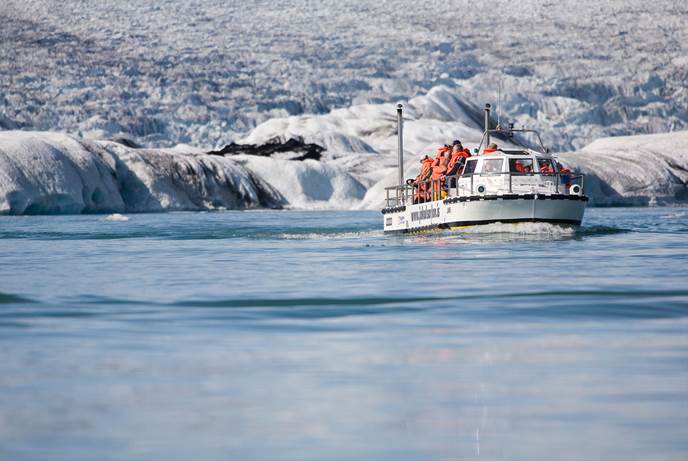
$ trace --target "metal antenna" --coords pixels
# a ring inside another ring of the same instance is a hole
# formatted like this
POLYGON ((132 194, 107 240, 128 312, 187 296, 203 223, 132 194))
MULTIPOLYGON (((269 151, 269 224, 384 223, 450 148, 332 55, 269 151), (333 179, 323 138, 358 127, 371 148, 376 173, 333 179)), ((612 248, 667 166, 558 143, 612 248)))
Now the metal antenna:
POLYGON ((498 88, 498 94, 497 115, 497 129, 501 129, 500 119, 501 97, 502 81, 502 77, 500 76, 498 88))
POLYGON ((404 184, 404 176, 403 153, 403 125, 402 104, 397 104, 397 125, 398 147, 398 184, 404 184))

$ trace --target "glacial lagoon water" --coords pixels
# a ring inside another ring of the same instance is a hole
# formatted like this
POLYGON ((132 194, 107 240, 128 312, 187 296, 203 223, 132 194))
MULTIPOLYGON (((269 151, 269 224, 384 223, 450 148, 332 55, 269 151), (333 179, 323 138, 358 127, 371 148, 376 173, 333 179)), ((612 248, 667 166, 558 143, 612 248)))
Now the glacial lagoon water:
POLYGON ((0 460, 467 460, 688 460, 688 208, 587 209, 583 227, 578 231, 543 225, 497 225, 456 235, 385 236, 380 230, 382 216, 375 212, 290 211, 130 214, 127 220, 97 215, 0 217, 0 460))

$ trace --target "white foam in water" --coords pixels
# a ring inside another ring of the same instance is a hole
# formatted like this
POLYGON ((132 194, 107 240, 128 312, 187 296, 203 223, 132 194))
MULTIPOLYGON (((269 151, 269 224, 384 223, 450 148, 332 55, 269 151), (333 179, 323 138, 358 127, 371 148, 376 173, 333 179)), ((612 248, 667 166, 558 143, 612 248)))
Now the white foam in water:
POLYGON ((301 234, 295 233, 288 233, 280 234, 279 238, 287 240, 324 240, 347 239, 353 239, 367 237, 375 237, 384 235, 382 230, 375 230, 374 231, 352 232, 321 233, 314 232, 301 234))
POLYGON ((128 221, 129 219, 130 218, 126 216, 119 213, 114 213, 109 215, 104 218, 107 221, 121 222, 128 221))
POLYGON ((533 223, 528 222, 524 223, 494 223, 463 228, 455 231, 464 234, 508 234, 531 235, 573 235, 577 231, 574 227, 548 223, 533 223))
POLYGON ((669 219, 678 219, 688 217, 688 212, 682 211, 681 212, 677 212, 668 214, 662 216, 662 218, 669 219))

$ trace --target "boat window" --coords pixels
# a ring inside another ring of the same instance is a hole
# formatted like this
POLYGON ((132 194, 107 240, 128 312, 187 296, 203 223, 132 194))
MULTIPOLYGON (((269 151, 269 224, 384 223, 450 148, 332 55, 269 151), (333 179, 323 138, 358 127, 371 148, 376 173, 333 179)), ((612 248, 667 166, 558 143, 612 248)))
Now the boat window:
POLYGON ((555 170, 551 159, 548 159, 538 158, 538 165, 540 173, 545 174, 554 174, 555 170))
POLYGON ((477 163, 477 159, 475 160, 468 160, 464 168, 463 175, 471 175, 475 172, 477 163))
POLYGON ((482 174, 491 174, 502 173, 503 158, 498 159, 486 159, 483 161, 482 174))
POLYGON ((519 174, 529 174, 533 172, 533 162, 532 158, 510 158, 509 161, 509 169, 512 173, 519 174))

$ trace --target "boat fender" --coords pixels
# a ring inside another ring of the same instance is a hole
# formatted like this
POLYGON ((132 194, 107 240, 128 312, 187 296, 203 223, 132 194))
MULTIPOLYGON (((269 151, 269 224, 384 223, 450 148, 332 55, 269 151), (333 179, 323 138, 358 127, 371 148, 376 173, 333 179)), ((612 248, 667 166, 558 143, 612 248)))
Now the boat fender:
POLYGON ((569 192, 572 195, 582 196, 582 189, 580 185, 576 184, 575 184, 570 187, 569 192))
POLYGON ((477 190, 478 194, 482 195, 485 194, 486 190, 486 187, 483 185, 479 185, 477 188, 477 190))

